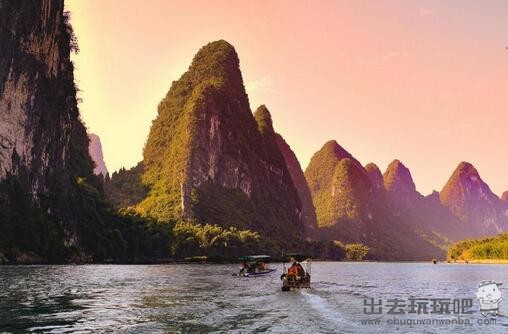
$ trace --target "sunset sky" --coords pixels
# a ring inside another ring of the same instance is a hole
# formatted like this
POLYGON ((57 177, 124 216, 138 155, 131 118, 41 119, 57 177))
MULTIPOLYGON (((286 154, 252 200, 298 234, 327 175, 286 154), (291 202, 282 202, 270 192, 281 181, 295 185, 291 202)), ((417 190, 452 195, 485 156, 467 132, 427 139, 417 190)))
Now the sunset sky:
POLYGON ((234 45, 239 55, 245 84, 252 109, 264 103, 271 112, 276 130, 283 135, 298 157, 304 170, 312 156, 327 140, 334 139, 363 163, 374 162, 384 171, 390 161, 398 157, 411 171, 418 190, 425 194, 435 189, 440 190, 460 161, 468 161, 475 165, 483 178, 498 195, 508 188, 508 1, 166 1, 129 1, 67 0, 67 9, 72 12, 72 21, 81 51, 74 57, 77 81, 83 101, 80 105, 82 117, 90 131, 101 136, 106 163, 111 173, 123 166, 131 167, 141 160, 143 147, 158 104, 172 84, 187 68, 198 49, 208 42, 223 38, 234 45))

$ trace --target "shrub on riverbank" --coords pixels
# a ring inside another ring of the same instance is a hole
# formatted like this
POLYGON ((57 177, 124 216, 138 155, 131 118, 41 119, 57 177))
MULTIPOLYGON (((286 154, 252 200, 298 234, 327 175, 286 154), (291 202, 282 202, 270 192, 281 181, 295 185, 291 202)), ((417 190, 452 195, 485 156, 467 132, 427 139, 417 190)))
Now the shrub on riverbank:
POLYGON ((508 232, 494 237, 492 237, 474 240, 467 240, 461 241, 451 246, 448 250, 448 260, 462 260, 467 261, 471 260, 494 259, 508 259, 508 232))
POLYGON ((345 246, 346 258, 351 261, 363 261, 367 256, 370 249, 370 248, 362 244, 356 243, 358 244, 348 244, 345 246))

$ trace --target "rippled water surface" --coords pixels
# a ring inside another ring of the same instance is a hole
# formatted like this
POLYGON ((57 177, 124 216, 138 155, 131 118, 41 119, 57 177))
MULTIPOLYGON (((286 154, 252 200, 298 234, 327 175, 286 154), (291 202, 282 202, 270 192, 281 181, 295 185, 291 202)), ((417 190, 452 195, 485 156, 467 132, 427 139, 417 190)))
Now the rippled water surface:
POLYGON ((0 332, 44 332, 65 333, 70 332, 91 333, 104 332, 137 333, 248 333, 253 332, 288 333, 508 333, 508 282, 508 267, 501 265, 463 265, 415 263, 349 263, 315 262, 312 266, 313 289, 294 292, 280 292, 280 264, 278 272, 264 277, 246 278, 234 277, 230 274, 238 269, 236 265, 133 265, 37 266, 0 266, 0 332), (383 307, 381 315, 364 314, 364 301, 381 299, 383 304, 392 298, 407 299, 411 296, 421 298, 473 299, 472 314, 435 315, 431 314, 387 315, 388 307, 383 307), (495 319, 495 324, 477 324, 486 319, 479 312, 474 293, 478 281, 490 279, 506 283, 501 287, 506 299, 500 306, 501 315, 495 319), (389 324, 388 321, 443 319, 457 320, 470 321, 470 324, 389 324), (370 319, 380 319, 380 324, 364 323, 370 319))

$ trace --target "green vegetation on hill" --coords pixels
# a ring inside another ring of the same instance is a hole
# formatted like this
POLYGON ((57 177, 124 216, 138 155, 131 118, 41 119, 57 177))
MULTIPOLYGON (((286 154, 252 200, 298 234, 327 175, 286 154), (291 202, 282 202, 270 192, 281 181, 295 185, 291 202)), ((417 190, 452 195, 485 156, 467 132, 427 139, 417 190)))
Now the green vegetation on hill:
POLYGON ((0 192, 6 197, 0 203, 0 250, 7 259, 19 253, 24 253, 36 258, 46 254, 50 257, 57 257, 63 246, 62 243, 63 238, 62 231, 54 221, 50 220, 44 215, 42 211, 33 205, 26 195, 20 182, 14 178, 9 178, 0 183, 0 192))
MULTIPOLYGON (((102 194, 84 178, 78 178, 74 184, 75 192, 65 200, 72 209, 72 215, 68 217, 72 222, 72 226, 64 228, 56 222, 60 219, 50 213, 44 212, 35 205, 16 178, 10 178, 0 184, 1 192, 7 195, 9 201, 0 201, 0 250, 11 263, 22 262, 50 262, 55 263, 72 261, 74 262, 133 261, 140 257, 149 258, 157 246, 155 239, 150 237, 154 229, 160 228, 147 220, 116 213, 102 194), (147 239, 143 248, 133 251, 132 247, 142 239, 147 239), (74 239, 73 243, 65 243, 70 239, 74 239)), ((58 200, 57 197, 49 200, 58 200)))
POLYGON ((149 136, 143 154, 144 171, 141 179, 150 189, 148 195, 138 204, 138 210, 143 213, 161 219, 177 219, 182 215, 181 208, 181 188, 190 176, 192 154, 199 148, 195 138, 198 124, 205 116, 204 106, 216 95, 218 100, 227 99, 228 92, 234 90, 232 80, 241 78, 236 78, 235 67, 238 59, 234 50, 226 41, 219 41, 207 45, 196 55, 189 70, 178 80, 173 83, 165 98, 158 105, 158 117, 153 121, 149 136))
POLYGON ((463 260, 465 261, 476 260, 497 259, 508 260, 508 232, 494 237, 472 240, 467 240, 461 241, 451 246, 448 250, 448 260, 463 260))
POLYGON ((310 163, 305 172, 305 176, 308 182, 312 195, 314 205, 316 209, 316 214, 318 223, 321 227, 334 225, 338 219, 357 219, 361 217, 363 210, 362 206, 368 203, 371 189, 370 182, 366 173, 360 163, 334 141, 328 141, 312 158, 310 163))
POLYGON ((349 219, 357 219, 361 217, 365 209, 364 207, 370 203, 371 187, 368 177, 363 169, 355 164, 348 158, 343 158, 337 165, 333 177, 332 190, 332 194, 331 198, 335 205, 332 205, 332 217, 341 217, 349 219))
POLYGON ((114 174, 105 184, 105 190, 118 207, 132 206, 139 215, 153 218, 159 221, 177 221, 181 220, 204 225, 216 225, 226 228, 234 227, 258 232, 265 243, 275 252, 298 244, 303 236, 300 200, 277 143, 270 113, 265 106, 260 106, 253 115, 244 87, 237 54, 230 44, 222 40, 207 44, 199 50, 187 72, 178 80, 173 83, 169 91, 158 107, 158 116, 153 122, 143 155, 143 161, 136 168, 114 174))
POLYGON ((142 163, 138 163, 136 166, 128 170, 122 168, 117 172, 115 171, 110 178, 106 177, 104 184, 104 190, 109 199, 113 202, 116 207, 123 208, 133 206, 147 196, 148 188, 143 184, 141 179, 143 171, 143 167, 142 163))
POLYGON ((143 154, 143 162, 130 170, 122 169, 103 185, 101 180, 93 175, 93 164, 88 152, 88 136, 79 116, 70 52, 79 50, 62 0, 43 0, 39 2, 13 2, 5 4, 8 13, 0 33, 2 44, 0 62, 0 100, 10 105, 14 99, 21 106, 11 114, 19 117, 7 123, 9 133, 25 133, 24 137, 8 138, 9 145, 2 147, 2 181, 0 185, 0 261, 19 262, 134 262, 194 256, 235 256, 245 252, 266 251, 275 255, 283 247, 295 249, 302 243, 301 208, 298 196, 277 146, 268 110, 262 106, 254 119, 244 87, 237 54, 230 44, 222 40, 207 44, 196 55, 189 69, 171 88, 158 107, 158 117, 154 120, 143 154), (105 197, 103 187, 110 194, 115 206, 105 197), (22 82, 23 90, 15 89, 22 82))
POLYGON ((263 252, 265 247, 258 233, 233 227, 226 228, 208 224, 202 225, 172 221, 161 222, 146 217, 142 217, 132 209, 124 209, 117 211, 111 206, 102 193, 92 186, 83 177, 76 180, 77 192, 71 201, 75 209, 75 233, 81 240, 78 245, 64 245, 65 232, 55 223, 55 219, 49 216, 33 205, 15 179, 10 179, 0 185, 2 193, 9 193, 10 205, 0 202, 0 252, 3 261, 7 260, 12 263, 21 262, 119 262, 148 262, 173 259, 181 259, 192 256, 205 256, 217 258, 229 258, 249 253, 263 252))

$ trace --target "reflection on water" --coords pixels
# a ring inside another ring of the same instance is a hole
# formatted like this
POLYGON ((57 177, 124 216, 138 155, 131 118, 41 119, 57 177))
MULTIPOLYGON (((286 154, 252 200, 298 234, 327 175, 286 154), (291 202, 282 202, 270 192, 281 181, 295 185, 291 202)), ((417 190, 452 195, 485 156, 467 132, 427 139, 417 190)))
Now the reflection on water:
MULTIPOLYGON (((508 301, 501 303, 501 316, 497 318, 495 325, 478 325, 476 320, 481 319, 475 299, 472 315, 461 316, 473 322, 472 326, 456 325, 426 326, 418 325, 389 325, 385 322, 395 316, 384 314, 377 316, 382 322, 376 325, 367 325, 361 322, 374 316, 364 314, 363 303, 365 297, 386 300, 392 298, 473 298, 477 282, 486 278, 506 283, 501 288, 508 299, 508 269, 501 265, 460 265, 416 263, 336 263, 325 262, 313 264, 313 289, 296 292, 281 292, 280 273, 262 277, 242 278, 230 276, 238 269, 236 265, 157 265, 13 266, 0 267, 0 332, 65 333, 69 332, 92 333, 100 332, 143 333, 242 333, 246 332, 295 333, 454 333, 458 332, 507 333, 508 321, 502 314, 508 314, 508 301)), ((452 318, 456 316, 413 315, 412 319, 433 317, 452 318)))

